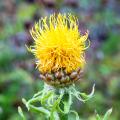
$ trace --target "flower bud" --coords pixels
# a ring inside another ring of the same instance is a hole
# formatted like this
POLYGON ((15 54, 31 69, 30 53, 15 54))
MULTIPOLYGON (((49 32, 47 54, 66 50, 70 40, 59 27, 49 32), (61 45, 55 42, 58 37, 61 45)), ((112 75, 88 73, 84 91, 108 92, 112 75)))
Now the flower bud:
POLYGON ((55 77, 58 79, 61 79, 64 75, 65 74, 61 71, 59 71, 55 73, 55 77))
POLYGON ((78 73, 77 72, 73 72, 70 74, 70 78, 73 79, 77 77, 78 73))
POLYGON ((40 79, 45 80, 46 78, 44 75, 40 74, 40 79))
POLYGON ((50 81, 53 80, 54 80, 54 79, 53 75, 49 74, 46 74, 46 80, 50 81))

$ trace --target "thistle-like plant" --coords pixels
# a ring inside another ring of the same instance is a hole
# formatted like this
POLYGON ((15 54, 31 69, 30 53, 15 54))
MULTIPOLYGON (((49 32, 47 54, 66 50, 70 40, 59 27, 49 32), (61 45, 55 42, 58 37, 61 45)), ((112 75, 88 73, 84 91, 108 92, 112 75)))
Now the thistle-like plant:
MULTIPOLYGON (((27 101, 23 98, 23 102, 26 106, 29 111, 33 111, 38 112, 45 115, 46 119, 51 120, 69 120, 69 114, 75 114, 75 116, 74 120, 80 120, 79 116, 76 111, 71 109, 71 106, 73 102, 73 98, 75 97, 76 98, 80 101, 84 102, 88 100, 92 97, 94 93, 94 89, 95 85, 94 84, 90 94, 83 93, 77 90, 76 91, 75 82, 80 80, 82 75, 85 63, 85 50, 89 47, 89 43, 87 46, 86 42, 88 38, 88 31, 83 35, 79 32, 78 25, 78 21, 76 17, 70 14, 52 14, 49 18, 47 17, 43 18, 37 23, 35 25, 31 30, 30 33, 34 40, 34 45, 29 48, 29 49, 35 56, 37 60, 36 62, 37 64, 37 68, 39 69, 40 73, 40 78, 45 82, 44 85, 44 89, 35 94, 31 99, 27 101), (40 103, 40 106, 36 105, 36 103, 40 103)), ((24 120, 25 118, 21 110, 21 108, 19 108, 19 112, 21 115, 24 120)), ((100 118, 97 114, 97 119, 100 120, 100 118)))

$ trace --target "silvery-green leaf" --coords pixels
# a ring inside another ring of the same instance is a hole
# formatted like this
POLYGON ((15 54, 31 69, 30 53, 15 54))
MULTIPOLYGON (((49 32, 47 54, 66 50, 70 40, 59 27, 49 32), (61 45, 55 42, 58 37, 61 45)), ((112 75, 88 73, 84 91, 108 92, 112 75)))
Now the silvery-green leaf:
POLYGON ((112 108, 108 110, 105 114, 103 120, 108 120, 108 118, 112 112, 112 108))
POLYGON ((78 113, 75 111, 71 110, 70 113, 74 113, 75 115, 75 119, 73 120, 80 120, 78 113))
POLYGON ((20 106, 18 108, 18 112, 22 118, 22 120, 26 120, 22 110, 20 106))
POLYGON ((62 98, 61 103, 59 104, 58 108, 61 113, 66 114, 69 112, 72 103, 72 97, 70 93, 69 94, 65 94, 62 99, 62 98), (60 104, 63 104, 62 108, 61 108, 60 104), (63 108, 63 109, 62 109, 63 108))
POLYGON ((48 100, 48 98, 52 96, 54 93, 51 91, 50 91, 47 93, 43 96, 42 95, 41 102, 42 105, 45 104, 46 100, 48 100))
POLYGON ((101 120, 100 116, 99 115, 98 113, 96 116, 96 120, 101 120))
POLYGON ((51 113, 50 120, 60 120, 58 113, 55 111, 51 113))
POLYGON ((92 90, 90 94, 88 95, 85 93, 79 93, 83 99, 85 101, 86 101, 93 97, 93 96, 95 89, 95 83, 92 88, 92 90))
POLYGON ((36 107, 32 105, 29 106, 29 107, 32 111, 40 113, 47 115, 48 118, 50 115, 50 111, 49 111, 43 107, 36 107))
POLYGON ((42 94, 43 91, 39 91, 38 93, 34 94, 33 98, 34 97, 36 97, 42 94))

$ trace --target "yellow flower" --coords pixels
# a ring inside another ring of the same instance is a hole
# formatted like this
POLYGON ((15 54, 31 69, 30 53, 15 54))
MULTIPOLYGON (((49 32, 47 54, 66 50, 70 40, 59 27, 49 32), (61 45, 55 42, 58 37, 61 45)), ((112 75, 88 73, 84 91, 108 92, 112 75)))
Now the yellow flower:
POLYGON ((75 70, 79 68, 83 68, 85 63, 85 58, 84 54, 87 47, 86 46, 86 41, 88 37, 88 32, 85 33, 85 35, 81 35, 79 31, 76 17, 70 14, 61 14, 59 13, 58 15, 54 14, 50 15, 49 19, 48 17, 42 18, 39 22, 35 24, 34 28, 30 31, 32 36, 35 41, 34 47, 33 45, 31 48, 31 50, 34 54, 37 60, 37 67, 39 68, 40 72, 44 73, 48 72, 49 73, 52 71, 56 72, 57 71, 61 69, 63 69, 67 72, 70 72, 75 70))

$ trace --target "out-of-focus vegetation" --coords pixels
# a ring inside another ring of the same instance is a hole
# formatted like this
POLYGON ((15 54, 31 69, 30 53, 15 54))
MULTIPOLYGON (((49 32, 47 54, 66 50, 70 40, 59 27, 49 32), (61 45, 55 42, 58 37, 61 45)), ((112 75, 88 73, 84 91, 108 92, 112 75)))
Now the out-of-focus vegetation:
POLYGON ((35 69, 35 60, 33 56, 28 52, 25 46, 26 45, 28 46, 33 44, 33 41, 30 35, 29 30, 35 22, 40 18, 54 12, 71 13, 76 15, 79 19, 79 27, 81 32, 84 33, 87 29, 90 31, 89 38, 91 42, 91 47, 88 49, 86 57, 87 63, 84 76, 82 80, 77 84, 78 88, 84 91, 90 91, 90 90, 94 82, 96 85, 96 91, 94 97, 85 104, 75 101, 73 108, 77 110, 82 120, 95 120, 95 111, 104 115, 107 109, 112 107, 113 111, 110 120, 120 120, 120 57, 120 42, 119 44, 120 36, 120 0, 58 0, 1 0, 0 3, 0 120, 19 120, 20 118, 17 111, 17 106, 23 106, 25 113, 29 120, 43 120, 42 116, 38 115, 32 113, 28 114, 26 109, 20 100, 23 98, 27 99, 32 97, 34 93, 43 88, 43 82, 39 78, 39 73, 37 69, 35 69))

